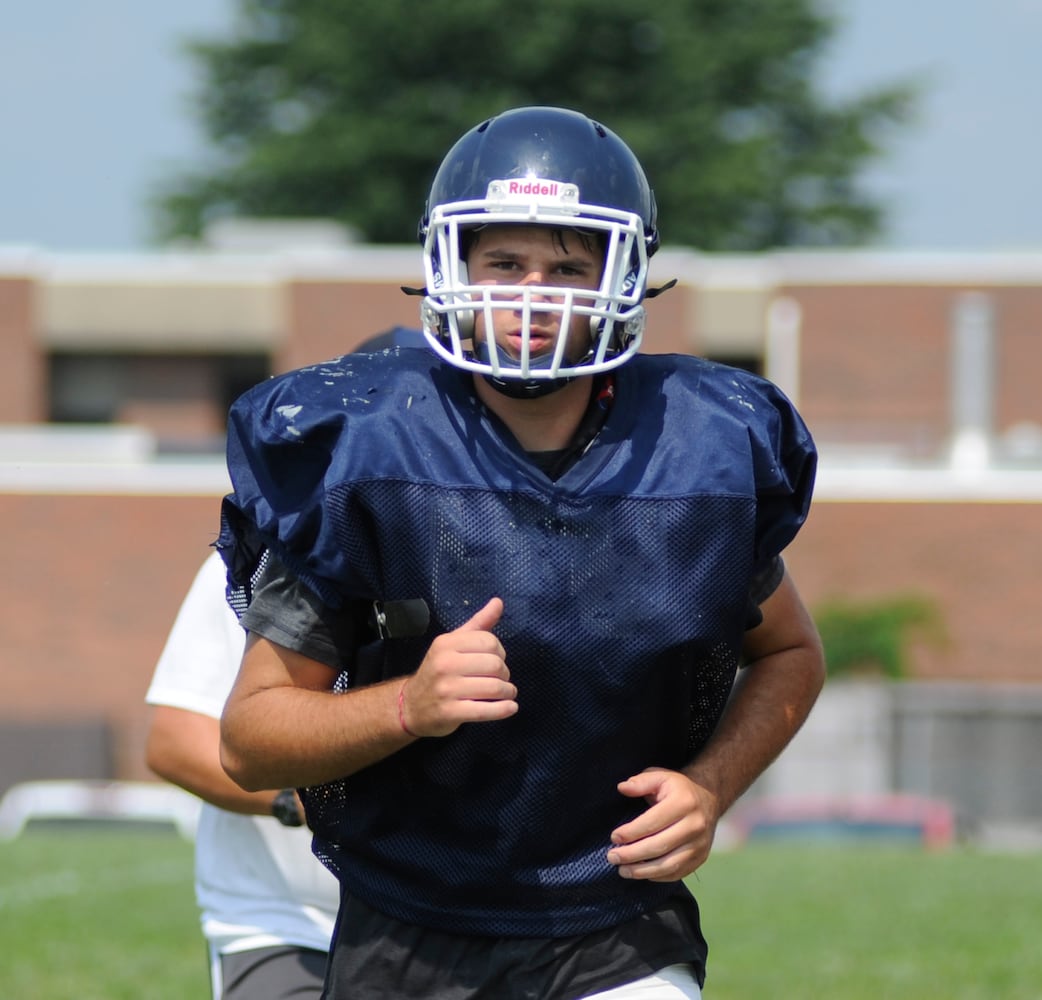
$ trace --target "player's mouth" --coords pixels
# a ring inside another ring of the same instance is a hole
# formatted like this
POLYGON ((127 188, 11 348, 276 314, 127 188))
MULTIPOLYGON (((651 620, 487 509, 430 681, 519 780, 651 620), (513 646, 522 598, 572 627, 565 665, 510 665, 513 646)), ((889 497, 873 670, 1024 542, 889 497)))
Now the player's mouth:
MULTIPOLYGON (((555 335, 537 330, 530 330, 527 339, 530 358, 552 351, 556 343, 555 335)), ((505 346, 510 354, 518 360, 521 356, 525 337, 520 329, 507 333, 505 346)))

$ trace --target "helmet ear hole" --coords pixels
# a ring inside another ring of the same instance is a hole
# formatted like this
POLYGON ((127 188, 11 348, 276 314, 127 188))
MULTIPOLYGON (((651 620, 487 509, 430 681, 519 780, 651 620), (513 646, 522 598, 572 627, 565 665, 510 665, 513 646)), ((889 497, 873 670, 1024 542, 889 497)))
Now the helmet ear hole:
POLYGON ((460 310, 456 315, 456 322, 460 338, 464 340, 473 339, 475 322, 474 310, 460 310))

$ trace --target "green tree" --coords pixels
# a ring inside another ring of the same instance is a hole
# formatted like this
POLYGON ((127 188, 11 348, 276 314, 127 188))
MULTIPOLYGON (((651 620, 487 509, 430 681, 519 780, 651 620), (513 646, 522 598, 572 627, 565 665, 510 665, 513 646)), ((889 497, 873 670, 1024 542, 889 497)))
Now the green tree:
POLYGON ((879 232, 882 209, 857 188, 858 172, 881 153, 890 130, 907 119, 915 92, 910 84, 892 85, 831 106, 815 92, 814 69, 836 26, 811 0, 529 0, 514 5, 487 0, 239 0, 236 28, 228 40, 195 41, 186 50, 202 72, 197 111, 215 152, 211 163, 171 180, 154 198, 159 236, 197 236, 209 220, 225 216, 333 218, 349 224, 376 243, 412 241, 426 191, 440 158, 459 134, 488 115, 518 105, 544 104, 578 108, 622 135, 642 160, 656 191, 665 242, 711 250, 754 250, 780 246, 857 244, 879 232))

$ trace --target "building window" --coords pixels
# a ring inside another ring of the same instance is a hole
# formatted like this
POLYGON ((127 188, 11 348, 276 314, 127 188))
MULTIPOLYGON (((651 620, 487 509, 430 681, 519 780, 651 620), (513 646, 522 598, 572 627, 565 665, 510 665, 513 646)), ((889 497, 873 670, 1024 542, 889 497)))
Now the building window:
POLYGON ((222 447, 227 409, 242 392, 270 375, 270 360, 264 355, 199 355, 56 353, 49 358, 49 421, 60 423, 113 423, 141 425, 155 433, 159 450, 208 450, 222 447))

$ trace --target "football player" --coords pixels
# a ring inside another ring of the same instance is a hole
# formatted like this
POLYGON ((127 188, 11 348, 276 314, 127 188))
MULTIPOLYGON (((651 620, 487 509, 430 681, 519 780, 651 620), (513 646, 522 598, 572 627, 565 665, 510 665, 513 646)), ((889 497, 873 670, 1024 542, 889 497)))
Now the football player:
POLYGON ((808 514, 816 459, 812 438, 788 399, 762 378, 695 357, 641 354, 650 257, 659 245, 655 199, 640 163, 617 134, 579 112, 539 107, 507 111, 471 129, 450 149, 434 179, 420 227, 425 274, 421 319, 429 349, 343 358, 267 381, 234 404, 229 424, 229 465, 234 491, 224 503, 220 547, 250 640, 221 725, 226 770, 245 788, 300 787, 317 853, 341 881, 341 911, 327 975, 327 996, 339 998, 698 998, 707 959, 697 905, 683 880, 705 862, 721 816, 792 738, 812 706, 825 676, 820 642, 780 555, 808 514))

